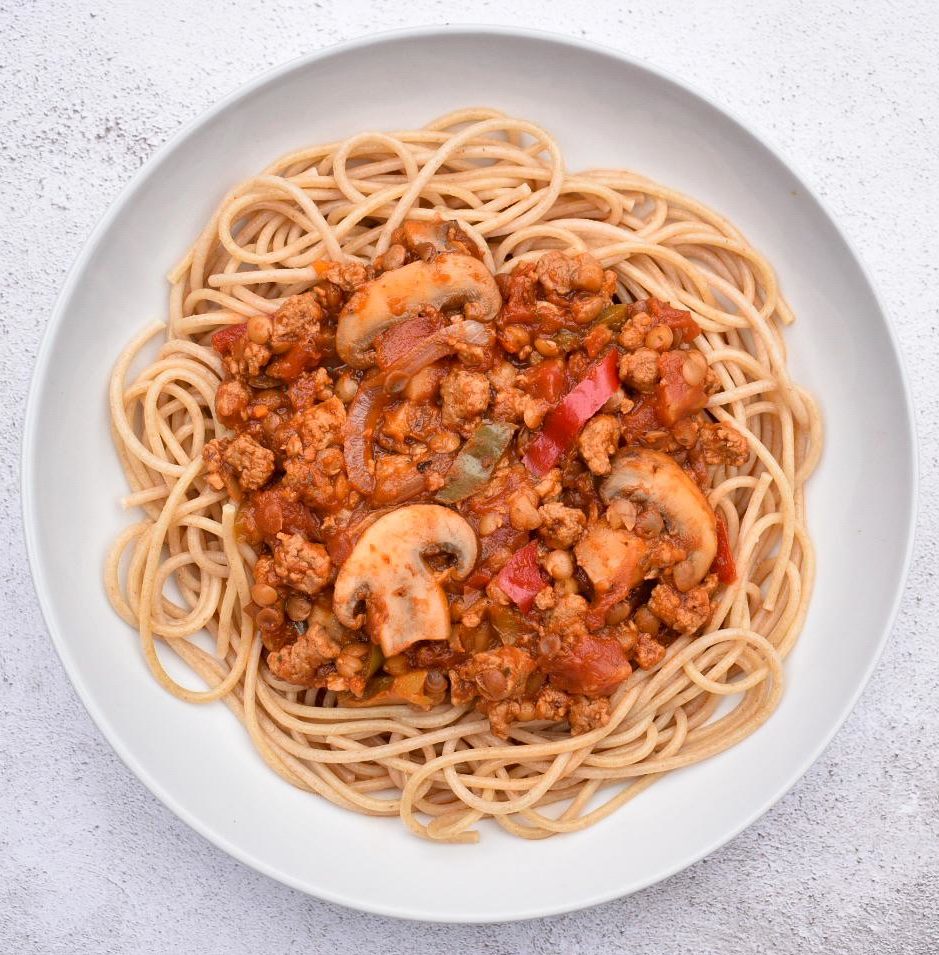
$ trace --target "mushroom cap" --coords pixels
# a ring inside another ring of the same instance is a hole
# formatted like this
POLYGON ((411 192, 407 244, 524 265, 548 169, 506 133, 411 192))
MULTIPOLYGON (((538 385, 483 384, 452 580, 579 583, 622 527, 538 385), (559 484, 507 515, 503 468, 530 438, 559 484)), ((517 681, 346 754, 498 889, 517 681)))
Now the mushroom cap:
POLYGON ((340 622, 354 630, 366 623, 374 642, 379 643, 386 656, 393 656, 419 640, 446 640, 450 633, 450 618, 447 597, 424 558, 433 553, 449 553, 455 561, 449 572, 459 580, 467 576, 475 565, 478 553, 478 542, 472 527, 457 512, 439 505, 417 504, 400 508, 381 517, 364 532, 340 570, 334 586, 333 609, 340 622), (359 609, 364 600, 365 615, 359 609))
POLYGON ((639 448, 629 448, 622 451, 614 458, 611 472, 601 486, 600 495, 607 505, 616 497, 624 497, 641 504, 651 504, 661 512, 667 531, 688 550, 688 560, 693 570, 692 580, 694 585, 704 578, 711 566, 717 550, 716 517, 705 496, 685 471, 668 455, 654 450, 639 448))
POLYGON ((432 306, 441 310, 461 307, 471 302, 478 306, 473 317, 483 321, 490 321, 497 315, 502 303, 501 296, 493 276, 482 262, 468 255, 449 253, 436 256, 432 261, 417 261, 384 273, 355 292, 343 308, 339 318, 336 336, 336 349, 341 358, 352 366, 362 368, 371 364, 372 345, 377 336, 390 326, 411 317, 423 306, 432 306))

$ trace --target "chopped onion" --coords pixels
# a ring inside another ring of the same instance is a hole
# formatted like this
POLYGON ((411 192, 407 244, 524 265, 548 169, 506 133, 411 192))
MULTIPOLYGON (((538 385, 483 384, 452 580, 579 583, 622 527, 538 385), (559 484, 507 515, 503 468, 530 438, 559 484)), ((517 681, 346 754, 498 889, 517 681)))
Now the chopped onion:
POLYGON ((372 435, 379 416, 387 403, 388 397, 384 391, 382 376, 376 376, 362 381, 348 409, 344 430, 344 443, 343 452, 348 479, 359 492, 366 495, 371 494, 375 486, 373 467, 372 435))
POLYGON ((454 454, 440 453, 426 461, 422 471, 415 464, 414 471, 398 482, 385 487, 377 486, 372 496, 373 503, 377 505, 392 505, 402 503, 426 492, 427 488, 426 475, 430 472, 444 474, 449 470, 453 462, 454 454))
POLYGON ((344 429, 344 456, 347 474, 351 483, 362 494, 371 495, 375 489, 372 436, 379 417, 390 399, 401 392, 418 372, 442 357, 455 352, 463 345, 485 347, 492 343, 492 331, 476 320, 462 320, 448 326, 419 343, 411 352, 397 360, 384 371, 365 378, 349 406, 344 429))
POLYGON ((419 371, 443 357, 457 351, 460 345, 487 346, 492 342, 492 333, 486 326, 476 320, 463 320, 448 326, 425 339, 407 354, 401 357, 387 368, 384 373, 384 389, 387 394, 399 394, 419 371))

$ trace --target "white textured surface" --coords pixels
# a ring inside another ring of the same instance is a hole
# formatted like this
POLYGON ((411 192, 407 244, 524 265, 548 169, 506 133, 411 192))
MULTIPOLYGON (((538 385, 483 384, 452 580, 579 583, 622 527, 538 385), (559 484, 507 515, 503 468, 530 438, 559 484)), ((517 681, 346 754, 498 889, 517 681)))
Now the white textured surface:
POLYGON ((88 0, 0 1, 0 109, 4 131, 0 169, 0 245, 7 280, 0 286, 0 376, 7 399, 0 434, 0 522, 5 560, 0 567, 0 952, 222 951, 407 952, 743 952, 934 953, 939 951, 939 791, 937 589, 939 361, 939 281, 935 253, 939 190, 939 11, 934 2, 805 5, 782 2, 660 4, 650 0, 556 4, 477 2, 210 2, 110 3, 104 11, 88 0), (78 703, 45 633, 26 570, 17 497, 18 448, 26 389, 37 344, 65 271, 93 225, 132 173, 178 126, 259 71, 312 49, 379 29, 432 22, 502 22, 574 33, 630 51, 686 78, 768 136, 822 194, 873 272, 904 346, 918 410, 923 488, 914 567, 892 641, 857 709, 819 762, 780 804, 720 852, 668 881, 629 899, 573 915, 501 927, 421 926, 358 914, 307 898, 241 866, 175 820, 119 762, 78 703))

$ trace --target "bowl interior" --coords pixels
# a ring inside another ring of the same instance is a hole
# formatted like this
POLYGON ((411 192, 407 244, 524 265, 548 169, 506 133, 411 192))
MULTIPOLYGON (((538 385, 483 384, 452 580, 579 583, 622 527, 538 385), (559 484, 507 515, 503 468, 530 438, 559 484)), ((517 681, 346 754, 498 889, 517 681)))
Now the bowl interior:
POLYGON ((582 907, 641 888, 685 866, 724 842, 772 804, 808 767, 846 715, 875 663, 899 595, 908 554, 914 491, 913 449, 907 398, 893 340, 865 274, 833 223, 796 176, 761 142, 715 107, 674 82, 622 57, 555 38, 496 31, 448 30, 397 35, 348 46, 289 66, 249 86, 188 129, 146 167, 103 221, 73 270, 48 332, 36 371, 25 441, 24 492, 27 532, 37 589, 59 654, 92 716, 133 771, 180 816, 218 845, 254 867, 312 894, 364 909, 421 919, 480 921, 528 917, 582 907), (167 310, 166 272, 183 252, 227 189, 289 149, 362 131, 414 127, 456 107, 492 105, 543 125, 557 137, 570 167, 627 166, 691 194, 731 218, 774 265, 799 320, 788 336, 793 374, 820 397, 827 433, 824 458, 809 487, 809 518, 818 553, 818 580, 805 630, 787 665, 788 684, 782 705, 762 729, 728 753, 662 780, 612 818, 576 836, 522 844, 488 824, 477 847, 431 846, 412 837, 396 822, 348 814, 292 788, 267 770, 224 705, 193 707, 169 697, 150 679, 133 633, 112 613, 99 574, 110 539, 129 519, 116 502, 125 489, 107 429, 106 384, 112 361, 138 329, 167 310), (873 506, 870 488, 892 488, 873 506))

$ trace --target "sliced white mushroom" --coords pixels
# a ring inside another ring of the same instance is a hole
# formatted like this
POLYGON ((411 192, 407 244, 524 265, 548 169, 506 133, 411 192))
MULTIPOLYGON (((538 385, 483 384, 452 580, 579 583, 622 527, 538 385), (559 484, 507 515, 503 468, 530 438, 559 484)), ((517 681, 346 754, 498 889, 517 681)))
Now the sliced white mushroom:
POLYGON ((450 634, 450 616, 447 598, 426 558, 434 554, 448 554, 454 561, 449 573, 458 580, 467 576, 476 564, 478 544, 473 528, 457 512, 441 506, 416 504, 398 509, 380 518, 364 532, 340 570, 334 586, 333 608, 337 618, 345 626, 358 629, 365 625, 373 641, 380 645, 385 656, 395 655, 419 640, 447 640, 450 634))
POLYGON ((423 306, 432 306, 441 310, 461 308, 472 303, 472 318, 481 321, 492 321, 501 307, 501 297, 494 278, 484 264, 471 256, 447 253, 427 262, 418 261, 384 273, 361 288, 351 297, 340 314, 336 337, 336 348, 343 360, 355 367, 365 367, 372 363, 372 346, 377 336, 387 328, 412 316, 423 306))
POLYGON ((405 245, 413 251, 421 251, 423 247, 429 247, 437 254, 456 251, 462 252, 472 247, 472 241, 455 222, 437 217, 430 220, 408 220, 401 225, 400 230, 405 245))
POLYGON ((680 589, 686 590, 703 580, 712 563, 717 550, 716 517, 703 494, 694 482, 671 457, 661 452, 634 448, 620 452, 614 459, 611 473, 601 486, 601 496, 607 504, 617 498, 625 498, 639 505, 654 506, 662 516, 666 530, 687 552, 687 558, 674 568, 675 582, 680 589))

